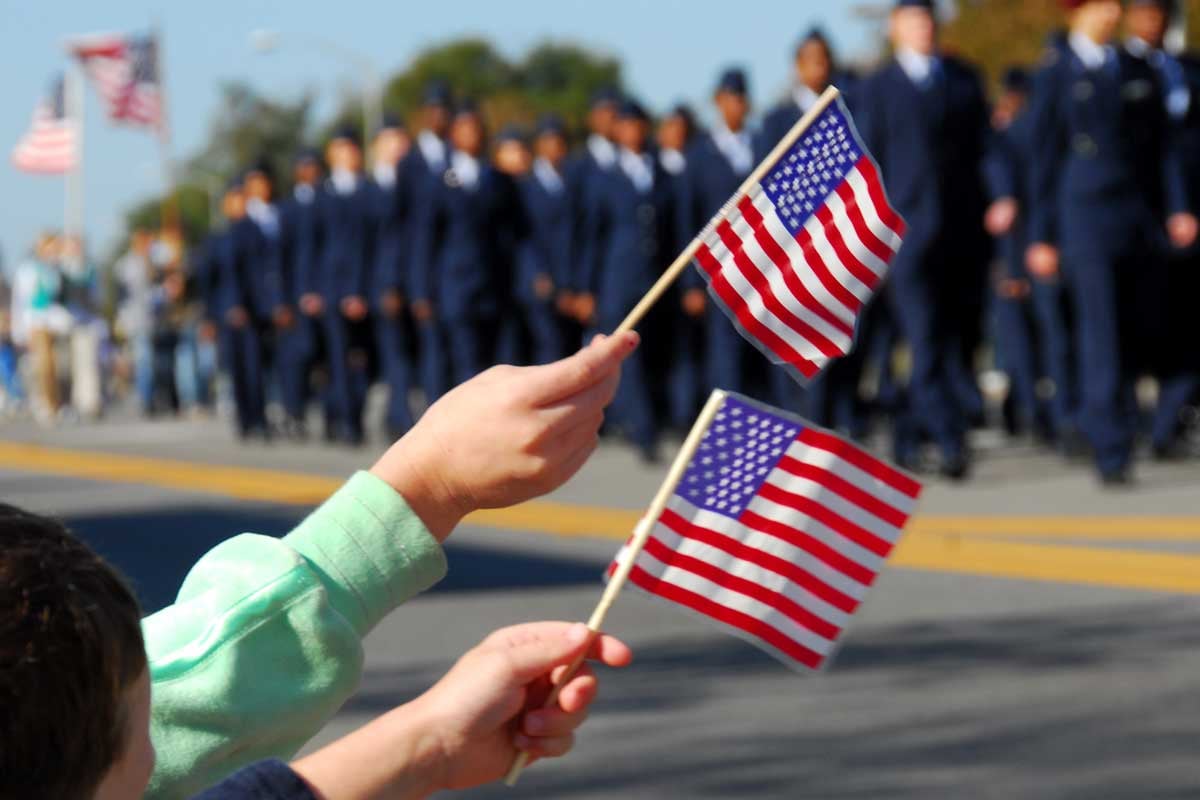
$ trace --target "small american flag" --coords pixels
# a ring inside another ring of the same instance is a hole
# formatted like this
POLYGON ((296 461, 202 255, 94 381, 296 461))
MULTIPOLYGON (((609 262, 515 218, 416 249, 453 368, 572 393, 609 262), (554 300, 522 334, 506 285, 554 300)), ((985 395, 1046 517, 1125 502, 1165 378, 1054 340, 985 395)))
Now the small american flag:
POLYGON ((30 128, 19 141, 12 153, 12 162, 17 169, 29 172, 52 174, 68 172, 75 168, 77 161, 77 138, 73 122, 67 117, 65 106, 64 80, 60 75, 52 85, 50 93, 36 105, 30 128))
POLYGON ((157 41, 152 35, 101 34, 75 39, 68 44, 68 49, 81 63, 106 103, 109 119, 152 127, 161 127, 163 120, 157 41))
POLYGON ((826 107, 798 139, 745 194, 734 197, 704 231, 696 259, 714 297, 746 337, 776 363, 784 366, 803 383, 815 376, 831 361, 852 350, 858 316, 879 287, 905 233, 905 223, 888 201, 876 166, 857 135, 848 112, 840 99, 826 107))
MULTIPOLYGON (((708 616, 799 670, 822 668, 893 548, 916 503, 921 484, 840 437, 811 426, 777 409, 731 393, 726 396, 630 572, 629 580, 643 590, 708 616)), ((611 577, 628 552, 628 543, 608 570, 611 577)))

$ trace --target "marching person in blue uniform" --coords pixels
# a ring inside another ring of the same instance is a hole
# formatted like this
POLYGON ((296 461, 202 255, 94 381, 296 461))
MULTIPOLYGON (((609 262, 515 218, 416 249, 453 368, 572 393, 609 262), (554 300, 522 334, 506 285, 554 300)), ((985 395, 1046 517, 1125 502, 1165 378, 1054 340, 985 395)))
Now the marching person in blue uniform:
MULTIPOLYGON (((402 200, 408 211, 410 230, 408 234, 410 257, 408 266, 409 278, 418 273, 428 272, 431 266, 417 261, 417 254, 411 250, 418 237, 418 210, 427 205, 429 196, 439 190, 449 165, 449 145, 446 139, 449 132, 453 101, 451 89, 442 81, 432 81, 425 87, 422 105, 419 111, 420 129, 415 138, 415 146, 407 158, 400 175, 402 200)), ((446 391, 449 375, 446 348, 441 327, 435 317, 431 302, 410 297, 410 310, 417 327, 419 350, 419 379, 427 404, 433 403, 446 391)))
POLYGON ((1118 0, 1062 0, 1071 17, 1066 49, 1050 51, 1036 78, 1030 109, 1033 141, 1030 244, 1026 261, 1033 276, 1044 278, 1062 274, 1072 298, 1077 322, 1076 346, 1081 364, 1081 408, 1078 422, 1092 449, 1099 474, 1105 485, 1129 483, 1136 419, 1135 378, 1138 293, 1146 287, 1138 277, 1167 245, 1184 248, 1195 242, 1196 218, 1189 213, 1185 188, 1178 168, 1160 76, 1148 62, 1111 46, 1122 15, 1118 0))
MULTIPOLYGON (((294 322, 293 312, 283 293, 281 280, 283 251, 279 212, 274 203, 274 185, 273 168, 265 157, 255 162, 244 174, 243 187, 246 199, 246 216, 239 225, 245 227, 243 244, 248 250, 246 257, 251 276, 252 312, 256 328, 260 335, 259 351, 262 355, 261 375, 253 380, 265 387, 272 385, 268 377, 273 371, 276 333, 288 330, 294 322)), ((264 428, 264 435, 271 433, 269 428, 264 428)))
MULTIPOLYGON (((1027 189, 1028 151, 1030 147, 1028 117, 1021 114, 1028 99, 1029 75, 1025 70, 1012 66, 1003 75, 1003 90, 994 107, 992 117, 993 135, 984 166, 991 203, 985 219, 985 228, 997 240, 999 264, 993 283, 992 313, 998 366, 1009 378, 1009 390, 1005 408, 1006 425, 1012 433, 1030 430, 1046 442, 1054 437, 1054 429, 1049 412, 1038 396, 1037 385, 1042 373, 1033 284, 1026 269, 1025 260, 1028 193, 1027 189)), ((1067 374, 1064 370, 1046 372, 1055 381, 1056 391, 1068 391, 1067 374)))
POLYGON ((409 406, 409 395, 414 369, 408 340, 413 329, 404 315, 408 263, 410 256, 408 209, 405 196, 400 190, 400 175, 411 147, 411 140, 399 119, 391 114, 385 116, 372 144, 372 189, 376 223, 373 267, 371 283, 371 310, 380 375, 388 386, 388 403, 385 415, 385 432, 388 440, 396 440, 412 427, 413 416, 409 406))
MULTIPOLYGON (((591 99, 587 120, 589 132, 582 149, 569 163, 567 171, 567 183, 572 207, 575 213, 574 236, 576 241, 582 243, 588 234, 588 221, 596 216, 595 206, 608 177, 616 169, 617 147, 614 141, 617 112, 621 102, 620 94, 614 88, 606 87, 597 91, 591 99)), ((579 324, 578 332, 593 324, 596 312, 596 298, 589 292, 581 279, 579 268, 574 267, 569 282, 557 300, 561 312, 570 314, 579 324)))
MULTIPOLYGON (((1195 244, 1185 249, 1168 248, 1162 259, 1158 292, 1149 297, 1142 315, 1144 319, 1161 321, 1144 345, 1155 354, 1148 364, 1159 379, 1158 402, 1150 430, 1152 453, 1158 459, 1173 459, 1185 454, 1183 434, 1185 416, 1200 392, 1200 363, 1197 359, 1195 344, 1200 329, 1195 324, 1194 299, 1200 292, 1200 249, 1195 244)), ((1159 75, 1179 165, 1189 194, 1194 203, 1200 175, 1200 115, 1197 110, 1194 81, 1197 76, 1196 63, 1178 58, 1164 49, 1164 42, 1175 4, 1172 0, 1131 0, 1126 11, 1126 49, 1130 54, 1147 62, 1159 75)))
MULTIPOLYGON (((666 358, 668 419, 675 430, 686 430, 697 415, 710 389, 706 358, 709 304, 704 282, 696 270, 690 269, 684 273, 660 303, 662 330, 657 336, 669 349, 666 358)), ((660 122, 658 132, 658 159, 676 200, 677 236, 673 249, 681 252, 708 220, 703 218, 694 182, 696 166, 694 156, 697 133, 694 113, 687 105, 676 105, 660 122)))
POLYGON ((324 331, 330 370, 330 404, 337 440, 356 446, 364 442, 363 416, 369 379, 369 293, 376 226, 373 194, 362 172, 362 155, 357 132, 351 128, 340 128, 326 147, 326 159, 330 169, 319 207, 323 239, 317 282, 322 299, 324 331))
MULTIPOLYGON (((587 226, 580 255, 578 285, 582 293, 595 299, 595 327, 599 332, 612 333, 677 254, 673 247, 678 241, 674 200, 667 175, 649 149, 650 121, 645 109, 634 100, 623 101, 615 128, 617 148, 614 169, 599 174, 588 211, 587 226)), ((646 461, 656 461, 658 432, 645 360, 636 352, 627 363, 613 408, 614 421, 624 428, 646 461)))
MULTIPOLYGON (((697 138, 692 157, 691 182, 701 225, 707 223, 737 191, 756 164, 755 137, 748 124, 750 105, 746 75, 741 69, 728 69, 720 75, 712 98, 718 117, 712 129, 697 138)), ((716 304, 708 303, 706 314, 706 381, 711 386, 744 393, 747 386, 747 370, 753 350, 716 304)), ((683 285, 685 299, 705 285, 697 270, 689 271, 683 285)), ((785 373, 782 379, 790 384, 785 389, 793 402, 779 403, 793 409, 798 388, 785 373)), ((699 233, 696 225, 689 235, 699 233)))
MULTIPOLYGON (((281 273, 277 281, 280 293, 279 306, 292 310, 292 325, 278 331, 277 360, 282 400, 286 414, 284 433, 290 437, 301 440, 307 437, 306 417, 311 394, 311 374, 325 352, 323 328, 324 303, 317 280, 322 239, 319 209, 319 194, 322 170, 320 156, 315 150, 305 149, 298 154, 293 169, 293 187, 291 195, 281 204, 280 213, 282 255, 280 261, 281 273)), ((334 434, 327 418, 326 436, 334 434)))
POLYGON ((535 363, 544 364, 562 358, 566 351, 564 325, 555 303, 558 290, 569 282, 572 266, 573 226, 574 214, 564 172, 568 151, 567 131, 562 119, 551 114, 540 119, 535 130, 534 158, 531 170, 519 183, 526 217, 529 222, 529 234, 520 244, 515 280, 515 296, 523 311, 523 317, 532 340, 532 358, 535 363))
POLYGON ((988 137, 989 115, 978 71, 964 62, 937 52, 937 27, 931 0, 899 0, 890 17, 890 33, 896 56, 860 86, 858 105, 863 136, 880 166, 891 199, 909 226, 903 245, 891 267, 886 293, 901 334, 912 350, 912 372, 903 411, 897 415, 894 442, 896 461, 914 467, 921 435, 929 436, 941 451, 941 472, 952 479, 964 479, 970 467, 965 439, 969 418, 979 410, 964 380, 972 381, 965 355, 969 343, 968 323, 981 324, 987 242, 983 227, 986 199, 980 167, 988 137))
POLYGON ((257 293, 261 283, 256 281, 250 256, 249 225, 254 225, 246 219, 246 199, 240 178, 229 185, 223 198, 222 209, 228 225, 213 243, 213 259, 215 274, 212 284, 210 315, 219 325, 219 353, 231 380, 236 414, 237 433, 243 439, 267 436, 262 346, 258 312, 263 298, 257 293))
POLYGON ((423 205, 415 209, 414 256, 410 282, 413 302, 426 304, 442 329, 449 351, 454 380, 463 383, 495 362, 502 313, 510 296, 514 245, 526 232, 519 195, 511 177, 494 168, 488 159, 486 133, 481 113, 473 103, 463 102, 453 116, 448 167, 438 185, 425 196, 423 205))
POLYGON ((801 39, 794 52, 794 84, 788 97, 769 111, 763 119, 761 135, 767 151, 780 141, 803 115, 815 104, 822 93, 831 85, 836 85, 842 94, 844 100, 853 111, 852 103, 858 81, 851 73, 838 70, 832 46, 823 31, 818 28, 812 28, 801 39))

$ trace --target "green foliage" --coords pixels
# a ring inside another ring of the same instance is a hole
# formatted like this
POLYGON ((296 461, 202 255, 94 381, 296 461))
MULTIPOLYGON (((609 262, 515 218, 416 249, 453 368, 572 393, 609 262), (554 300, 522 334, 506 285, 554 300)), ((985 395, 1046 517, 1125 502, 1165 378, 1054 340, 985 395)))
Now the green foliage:
POLYGON ((959 14, 942 32, 947 50, 964 54, 974 63, 981 67, 992 81, 998 81, 1005 69, 1012 65, 1034 65, 1039 61, 1050 33, 1063 26, 1063 15, 1057 3, 1046 0, 968 0, 959 3, 959 14))
MULTIPOLYGON (((449 82, 457 97, 470 97, 481 103, 489 125, 494 129, 512 122, 530 124, 541 113, 554 112, 562 115, 576 129, 582 128, 589 96, 601 86, 621 86, 620 62, 575 45, 547 43, 535 47, 519 60, 512 63, 484 39, 468 38, 435 46, 422 53, 406 69, 387 80, 384 93, 384 108, 409 120, 420 104, 425 85, 434 78, 449 82)), ((188 242, 193 244, 207 233, 210 223, 211 191, 216 191, 238 172, 259 158, 266 157, 285 185, 295 153, 310 140, 312 98, 306 96, 292 103, 264 97, 244 83, 232 82, 221 86, 221 101, 204 148, 179 169, 178 214, 188 242)), ((349 100, 330 123, 321 127, 313 139, 323 143, 336 127, 347 125, 362 129, 362 98, 349 100)), ((127 224, 158 226, 162 220, 163 198, 150 198, 127 213, 127 224)))
POLYGON ((164 222, 176 216, 182 228, 186 242, 190 245, 196 244, 208 230, 212 221, 209 217, 209 195, 205 187, 187 183, 179 185, 171 196, 148 199, 126 213, 126 226, 129 231, 139 228, 157 229, 163 226, 164 222))
POLYGON ((481 40, 467 39, 432 48, 417 58, 408 69, 392 78, 385 91, 384 104, 387 110, 410 120, 419 106, 425 84, 434 79, 446 81, 459 97, 470 97, 481 104, 488 122, 494 129, 509 123, 529 124, 540 114, 550 112, 561 114, 573 127, 581 127, 590 95, 603 86, 621 86, 621 68, 617 60, 571 44, 545 43, 533 48, 519 61, 510 63, 488 43, 481 40))

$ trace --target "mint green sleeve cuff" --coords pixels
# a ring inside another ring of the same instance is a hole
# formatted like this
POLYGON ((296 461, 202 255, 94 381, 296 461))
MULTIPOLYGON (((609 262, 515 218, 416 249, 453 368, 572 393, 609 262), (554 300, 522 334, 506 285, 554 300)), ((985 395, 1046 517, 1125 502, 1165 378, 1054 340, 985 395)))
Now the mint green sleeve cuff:
POLYGON ((310 563, 324 584, 333 607, 348 620, 360 636, 364 636, 386 615, 410 598, 434 585, 446 575, 447 565, 442 548, 401 495, 386 483, 368 472, 358 472, 335 494, 283 540, 310 563))

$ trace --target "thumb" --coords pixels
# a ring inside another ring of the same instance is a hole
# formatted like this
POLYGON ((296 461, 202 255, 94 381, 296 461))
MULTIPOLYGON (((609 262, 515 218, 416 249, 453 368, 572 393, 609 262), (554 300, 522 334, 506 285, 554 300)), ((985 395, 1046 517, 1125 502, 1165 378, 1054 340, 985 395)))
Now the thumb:
POLYGON ((539 622, 516 626, 498 631, 489 638, 489 644, 502 657, 508 673, 505 677, 506 682, 513 686, 523 686, 540 677, 547 675, 556 667, 567 663, 580 654, 590 641, 592 634, 584 624, 563 622, 539 622))
POLYGON ((629 332, 609 337, 597 336, 591 343, 572 356, 544 366, 528 368, 524 377, 529 395, 535 406, 546 406, 583 391, 608 377, 638 346, 640 339, 637 333, 629 332))

